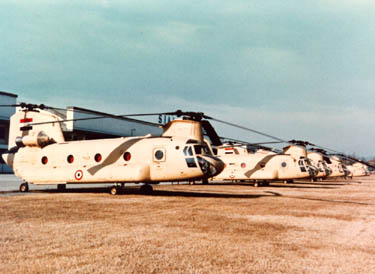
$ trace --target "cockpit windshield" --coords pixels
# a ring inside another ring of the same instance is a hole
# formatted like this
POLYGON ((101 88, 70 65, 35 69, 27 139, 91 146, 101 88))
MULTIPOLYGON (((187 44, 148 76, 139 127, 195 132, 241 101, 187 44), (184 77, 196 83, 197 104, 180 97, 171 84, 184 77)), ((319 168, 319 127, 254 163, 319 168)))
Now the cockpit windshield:
POLYGON ((311 166, 312 164, 310 160, 311 159, 306 158, 305 160, 306 164, 307 165, 311 166))
POLYGON ((194 145, 195 154, 198 155, 204 155, 208 154, 209 155, 211 154, 209 148, 207 146, 199 145, 194 145))

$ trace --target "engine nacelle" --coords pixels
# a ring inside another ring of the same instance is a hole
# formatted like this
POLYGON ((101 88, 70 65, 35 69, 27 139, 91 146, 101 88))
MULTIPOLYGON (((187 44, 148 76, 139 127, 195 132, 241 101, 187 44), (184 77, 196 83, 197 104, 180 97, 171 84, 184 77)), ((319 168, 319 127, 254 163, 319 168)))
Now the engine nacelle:
POLYGON ((15 141, 17 146, 19 147, 32 146, 43 147, 49 144, 54 143, 53 139, 49 137, 49 136, 42 131, 41 130, 38 134, 34 135, 29 135, 21 137, 16 137, 16 139, 15 141))

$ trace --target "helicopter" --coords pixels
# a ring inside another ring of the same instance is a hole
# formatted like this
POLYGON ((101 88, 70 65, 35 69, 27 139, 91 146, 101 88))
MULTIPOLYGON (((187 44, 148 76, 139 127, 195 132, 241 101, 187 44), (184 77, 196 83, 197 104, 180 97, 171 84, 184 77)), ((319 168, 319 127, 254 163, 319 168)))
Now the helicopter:
MULTIPOLYGON (((149 194, 153 189, 151 185, 162 182, 195 180, 211 178, 223 170, 225 164, 212 154, 203 141, 202 132, 202 127, 206 128, 206 132, 212 133, 212 139, 216 137, 212 127, 207 120, 202 120, 204 113, 186 112, 178 111, 164 114, 175 115, 182 118, 171 121, 163 126, 163 132, 161 136, 154 136, 148 135, 136 137, 125 137, 105 139, 66 141, 62 132, 61 123, 65 121, 46 109, 46 106, 21 103, 17 105, 20 109, 10 118, 9 147, 8 151, 2 154, 2 158, 13 170, 16 175, 25 181, 19 188, 21 192, 28 192, 29 184, 51 185, 57 185, 58 190, 64 190, 67 184, 90 184, 97 183, 111 184, 110 193, 115 195, 128 183, 143 183, 140 190, 149 194)), ((157 113, 144 115, 161 115, 157 113)))
POLYGON ((359 162, 356 162, 350 165, 347 165, 347 167, 350 172, 350 176, 353 177, 369 176, 370 174, 370 172, 367 166, 359 162))
POLYGON ((314 166, 316 166, 318 169, 318 173, 316 176, 317 180, 322 180, 326 178, 330 175, 332 174, 332 170, 328 167, 327 162, 328 161, 330 161, 328 157, 324 156, 321 152, 313 150, 314 151, 311 151, 307 152, 307 156, 310 160, 314 166))
POLYGON ((256 149, 247 146, 236 144, 226 144, 217 148, 217 157, 225 162, 225 168, 221 173, 212 178, 216 180, 247 181, 253 181, 255 187, 262 185, 268 185, 270 181, 280 181, 289 182, 294 179, 310 177, 309 168, 309 163, 305 162, 299 163, 291 154, 278 153, 264 147, 256 149), (303 165, 303 169, 301 168, 301 164, 303 165))

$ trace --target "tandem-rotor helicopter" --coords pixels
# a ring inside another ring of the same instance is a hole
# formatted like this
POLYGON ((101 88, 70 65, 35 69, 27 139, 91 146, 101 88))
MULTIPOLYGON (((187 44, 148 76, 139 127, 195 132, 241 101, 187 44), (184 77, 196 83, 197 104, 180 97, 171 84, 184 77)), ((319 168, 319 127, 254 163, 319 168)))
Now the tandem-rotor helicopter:
MULTIPOLYGON (((54 114, 45 110, 48 107, 21 103, 23 104, 15 105, 21 107, 10 119, 9 150, 2 155, 3 159, 14 171, 15 175, 24 180, 20 187, 20 192, 26 192, 30 189, 28 184, 57 185, 59 190, 64 190, 67 184, 90 184, 95 183, 114 184, 110 189, 110 194, 116 194, 127 183, 143 183, 141 191, 152 192, 152 185, 161 182, 199 180, 205 180, 220 173, 224 167, 223 162, 211 154, 203 139, 202 126, 215 143, 217 136, 209 122, 201 119, 207 117, 202 113, 177 111, 161 114, 176 115, 182 118, 171 121, 163 126, 163 132, 161 136, 155 137, 149 135, 138 137, 124 137, 120 138, 72 141, 65 141, 61 127, 62 120, 54 114)), ((144 116, 139 114, 121 116, 144 116)), ((146 115, 161 115, 159 113, 145 114, 146 115)))
POLYGON ((306 149, 303 147, 292 145, 285 147, 283 152, 279 153, 273 151, 263 146, 258 147, 258 144, 228 144, 217 148, 217 155, 225 164, 225 169, 219 174, 212 179, 239 181, 252 181, 256 187, 262 184, 266 185, 271 181, 279 181, 290 182, 295 179, 308 178, 314 178, 317 174, 316 169, 306 157, 306 149))

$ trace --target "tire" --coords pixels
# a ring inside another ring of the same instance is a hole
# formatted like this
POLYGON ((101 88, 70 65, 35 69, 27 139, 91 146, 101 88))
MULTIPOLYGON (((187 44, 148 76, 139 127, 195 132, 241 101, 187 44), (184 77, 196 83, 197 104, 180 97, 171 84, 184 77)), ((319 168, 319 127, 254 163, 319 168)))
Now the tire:
POLYGON ((118 194, 118 190, 117 186, 114 186, 110 188, 110 194, 113 195, 117 195, 118 194))
POLYGON ((142 185, 140 189, 140 191, 144 194, 149 194, 153 192, 153 187, 151 185, 145 184, 147 185, 142 185))
POLYGON ((29 190, 29 188, 28 183, 22 183, 19 188, 19 191, 22 192, 28 192, 29 190))

